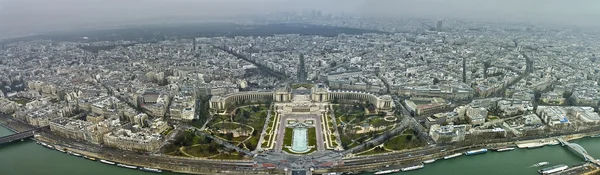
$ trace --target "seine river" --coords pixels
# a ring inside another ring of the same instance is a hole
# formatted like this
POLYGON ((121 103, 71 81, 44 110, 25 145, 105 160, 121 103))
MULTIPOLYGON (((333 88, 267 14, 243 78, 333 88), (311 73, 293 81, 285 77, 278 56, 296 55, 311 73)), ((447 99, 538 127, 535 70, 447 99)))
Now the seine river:
MULTIPOLYGON (((481 155, 469 156, 463 156, 449 160, 439 160, 431 164, 428 164, 422 169, 410 172, 403 172, 397 174, 410 175, 422 175, 441 174, 452 175, 475 174, 498 175, 512 174, 527 175, 535 175, 538 168, 533 168, 529 165, 544 161, 550 162, 551 165, 562 164, 572 165, 582 163, 584 159, 567 149, 558 145, 534 149, 517 149, 513 151, 499 153, 497 152, 489 152, 481 155)), ((132 170, 110 165, 103 164, 97 161, 91 161, 48 149, 41 146, 32 141, 23 141, 25 142, 11 144, 0 147, 0 175, 77 175, 81 174, 90 175, 104 175, 108 174, 121 175, 147 175, 153 173, 148 173, 137 170, 132 170)), ((586 138, 572 141, 583 146, 590 154, 596 158, 600 158, 600 142, 600 138, 586 138)), ((0 126, 0 137, 13 133, 9 130, 0 126)), ((172 175, 174 173, 161 173, 172 175)))

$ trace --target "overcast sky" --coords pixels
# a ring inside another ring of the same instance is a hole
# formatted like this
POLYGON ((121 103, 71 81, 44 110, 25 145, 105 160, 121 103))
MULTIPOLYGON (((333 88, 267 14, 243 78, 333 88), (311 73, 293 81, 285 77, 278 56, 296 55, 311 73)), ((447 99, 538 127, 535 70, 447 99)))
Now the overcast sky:
POLYGON ((37 32, 71 29, 113 27, 133 22, 138 23, 153 23, 147 19, 157 18, 177 20, 183 18, 204 18, 239 15, 288 10, 319 9, 324 11, 338 12, 342 11, 393 16, 406 16, 432 18, 458 18, 500 20, 526 22, 542 22, 586 26, 600 26, 600 0, 0 0, 0 38, 37 32))

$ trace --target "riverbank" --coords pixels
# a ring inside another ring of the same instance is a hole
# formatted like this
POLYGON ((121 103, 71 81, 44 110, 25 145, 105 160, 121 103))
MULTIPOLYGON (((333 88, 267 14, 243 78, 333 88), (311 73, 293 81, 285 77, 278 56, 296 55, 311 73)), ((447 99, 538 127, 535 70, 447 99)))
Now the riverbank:
MULTIPOLYGON (((377 159, 378 156, 383 157, 385 156, 390 157, 394 157, 394 160, 384 161, 375 161, 375 163, 371 163, 358 165, 354 165, 346 167, 337 167, 331 170, 326 170, 318 171, 319 173, 334 172, 352 172, 356 173, 361 172, 373 172, 381 169, 400 168, 409 166, 426 160, 435 159, 442 159, 446 156, 475 149, 486 148, 490 149, 504 147, 518 147, 519 144, 523 145, 534 144, 552 145, 556 144, 554 137, 547 138, 544 138, 525 140, 512 141, 508 142, 490 143, 486 143, 459 147, 445 150, 437 153, 421 155, 413 154, 409 157, 405 157, 388 153, 366 156, 359 156, 352 159, 365 158, 377 159)), ((572 134, 561 136, 564 140, 569 141, 585 138, 591 136, 598 135, 600 131, 596 131, 598 132, 572 134)), ((411 152, 418 153, 419 150, 415 150, 411 152)), ((569 148, 561 148, 565 150, 569 148)), ((401 154, 407 154, 406 152, 401 154)))
POLYGON ((60 145, 68 151, 80 154, 84 156, 92 157, 119 163, 141 167, 149 167, 178 173, 193 174, 224 174, 253 174, 255 175, 266 174, 270 173, 265 171, 252 170, 252 161, 225 161, 213 160, 210 162, 203 160, 199 160, 180 158, 166 157, 159 155, 146 155, 134 153, 130 153, 126 151, 118 150, 114 150, 103 148, 98 148, 93 145, 87 145, 83 143, 65 143, 65 141, 54 138, 50 135, 37 135, 35 140, 53 145, 60 145), (251 167, 247 169, 241 169, 238 167, 251 167))

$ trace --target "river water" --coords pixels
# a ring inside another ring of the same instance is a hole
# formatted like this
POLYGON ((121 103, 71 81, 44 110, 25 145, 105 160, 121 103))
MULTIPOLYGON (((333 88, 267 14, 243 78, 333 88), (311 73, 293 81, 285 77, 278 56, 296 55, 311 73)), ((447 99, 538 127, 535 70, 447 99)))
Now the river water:
MULTIPOLYGON (((522 175, 536 175, 539 168, 529 167, 533 164, 545 161, 550 162, 551 165, 562 164, 572 165, 582 163, 584 158, 563 147, 558 145, 534 149, 518 149, 506 152, 495 152, 491 151, 484 154, 472 156, 463 156, 448 160, 439 160, 431 164, 426 164, 425 168, 409 172, 402 172, 397 174, 408 175, 429 175, 436 174, 457 175, 474 174, 497 175, 515 174, 522 175)), ((90 175, 145 175, 154 174, 136 170, 132 170, 88 160, 45 148, 29 140, 23 142, 10 144, 0 147, 0 175, 77 175, 81 174, 90 175)), ((573 143, 577 143, 586 148, 589 154, 600 159, 600 138, 586 138, 573 141, 573 143)), ((0 126, 0 137, 13 133, 9 130, 0 126)), ((174 173, 161 173, 163 174, 174 175, 174 173)))

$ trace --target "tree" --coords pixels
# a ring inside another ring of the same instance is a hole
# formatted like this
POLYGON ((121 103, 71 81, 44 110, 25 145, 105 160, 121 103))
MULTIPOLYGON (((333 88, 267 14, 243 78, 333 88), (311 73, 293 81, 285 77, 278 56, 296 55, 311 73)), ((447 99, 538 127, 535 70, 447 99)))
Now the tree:
POLYGON ((433 84, 436 85, 438 84, 440 80, 437 78, 433 78, 433 84))
POLYGON ((568 91, 564 91, 562 95, 563 98, 567 99, 571 97, 572 96, 572 92, 568 91))
POLYGON ((227 133, 226 135, 226 139, 230 141, 233 140, 233 133, 227 133))
POLYGON ((540 91, 535 90, 534 93, 534 99, 535 101, 539 101, 539 100, 541 96, 542 95, 540 91))
POLYGON ((407 135, 406 138, 407 141, 411 141, 413 136, 411 135, 407 135))
POLYGON ((254 150, 255 148, 254 144, 253 146, 252 143, 245 143, 245 144, 249 151, 250 150, 254 150))

